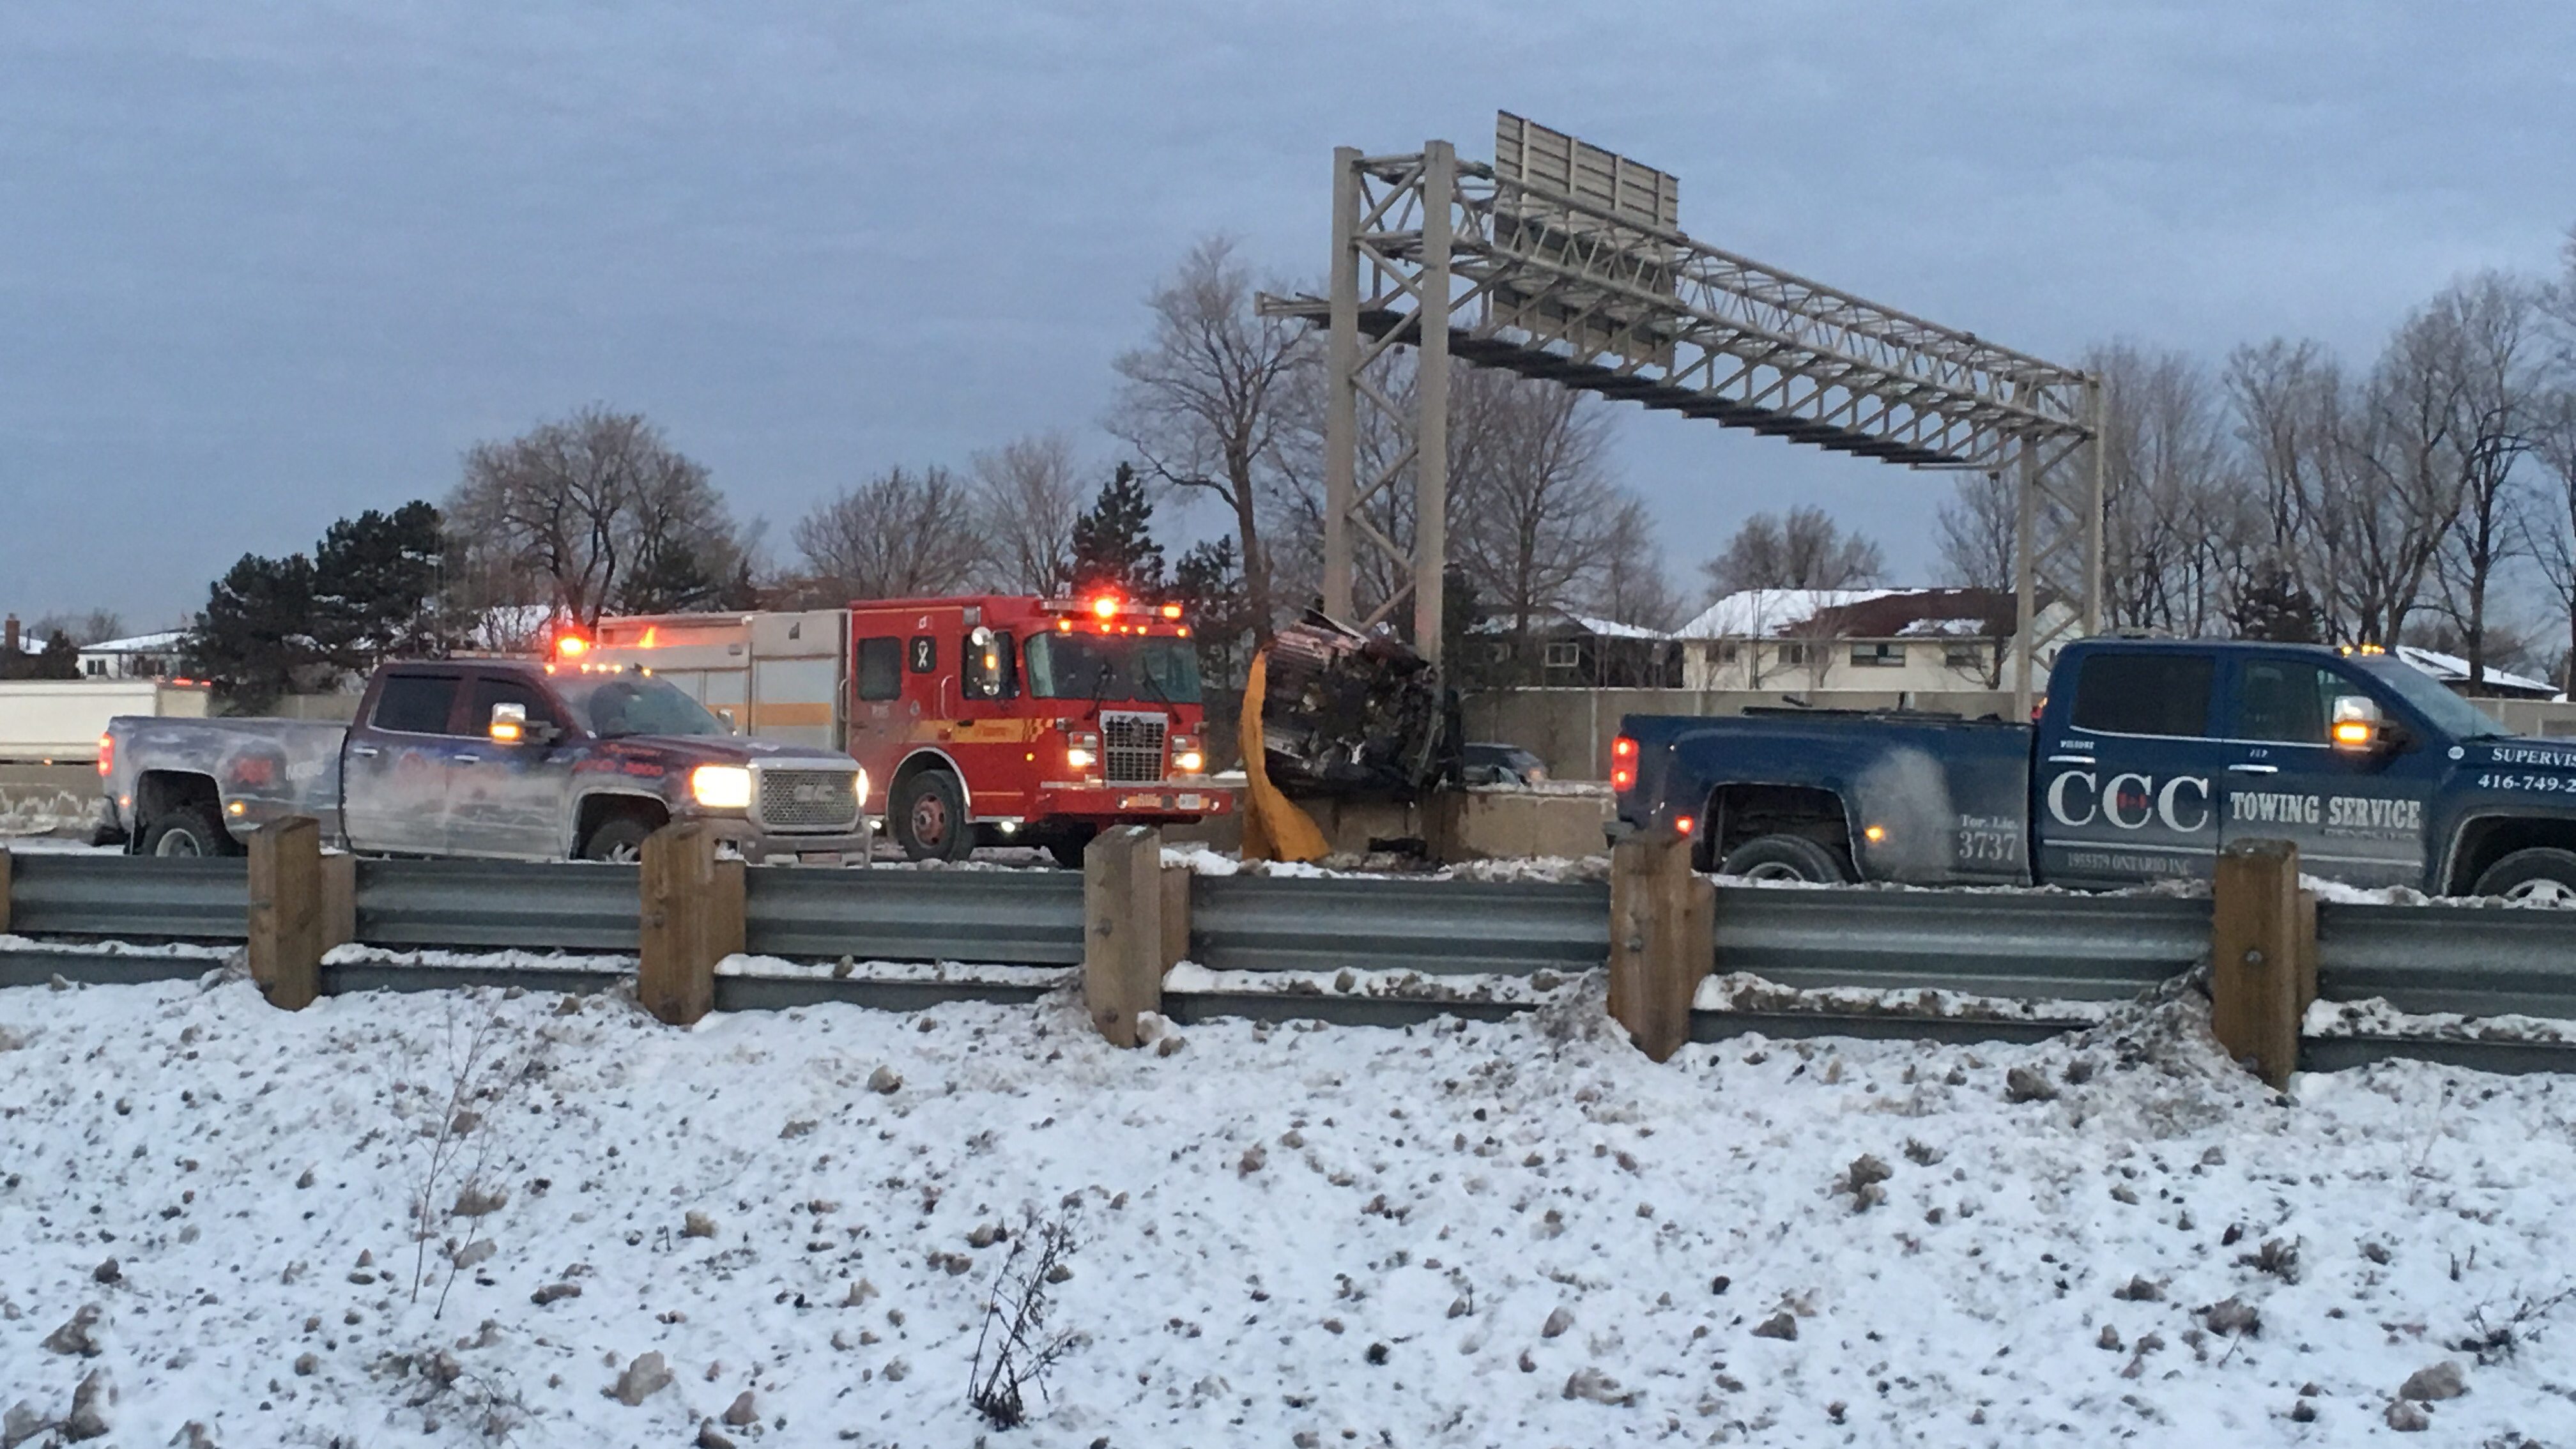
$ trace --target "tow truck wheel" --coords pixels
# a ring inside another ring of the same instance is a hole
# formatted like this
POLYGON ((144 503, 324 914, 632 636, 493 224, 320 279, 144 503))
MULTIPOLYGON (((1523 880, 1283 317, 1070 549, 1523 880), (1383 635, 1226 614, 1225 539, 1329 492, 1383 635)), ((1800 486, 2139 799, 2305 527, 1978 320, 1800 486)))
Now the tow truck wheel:
POLYGON ((204 857, 233 855, 239 848, 210 809, 200 804, 175 808, 158 815, 145 833, 140 853, 162 857, 204 857))
POLYGON ((973 846, 972 828, 967 820, 963 794, 953 777, 941 770, 929 769, 912 776, 902 787, 889 816, 889 826, 909 860, 965 860, 973 846))
POLYGON ((654 828, 647 822, 633 814, 615 816, 601 823, 583 844, 582 859, 610 863, 635 863, 640 861, 643 844, 654 828))
POLYGON ((2478 878, 2474 888, 2475 895, 2501 897, 2510 901, 2565 907, 2576 906, 2576 851, 2551 847, 2521 849, 2505 856, 2478 878))
POLYGON ((1757 880, 1789 880, 1825 884, 1842 884, 1848 877, 1832 851, 1806 837, 1787 834, 1769 834, 1751 839, 1729 851, 1719 865, 1719 873, 1757 880))

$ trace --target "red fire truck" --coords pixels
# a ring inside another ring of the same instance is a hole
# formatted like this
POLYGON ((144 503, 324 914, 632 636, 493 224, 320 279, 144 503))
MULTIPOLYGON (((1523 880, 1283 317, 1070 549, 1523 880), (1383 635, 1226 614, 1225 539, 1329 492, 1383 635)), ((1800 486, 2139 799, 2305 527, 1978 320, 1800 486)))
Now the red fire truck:
POLYGON ((865 806, 912 859, 961 859, 977 845, 1030 844, 1077 865, 1083 846, 1105 825, 1188 821, 1235 810, 1233 790, 1209 783, 1195 640, 1179 605, 1139 603, 1108 595, 1077 598, 977 595, 859 602, 846 609, 793 614, 661 616, 602 620, 588 647, 594 659, 645 663, 749 734, 842 748, 865 765, 872 793, 865 806))

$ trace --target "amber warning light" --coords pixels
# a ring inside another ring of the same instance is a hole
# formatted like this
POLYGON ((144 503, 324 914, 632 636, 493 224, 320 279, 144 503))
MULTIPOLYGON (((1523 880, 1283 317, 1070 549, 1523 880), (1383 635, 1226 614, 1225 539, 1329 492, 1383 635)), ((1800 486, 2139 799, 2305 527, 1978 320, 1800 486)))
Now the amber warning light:
POLYGON ((587 640, 576 634, 567 633, 559 637, 556 642, 556 651, 559 656, 566 658, 578 658, 586 654, 590 646, 587 640))

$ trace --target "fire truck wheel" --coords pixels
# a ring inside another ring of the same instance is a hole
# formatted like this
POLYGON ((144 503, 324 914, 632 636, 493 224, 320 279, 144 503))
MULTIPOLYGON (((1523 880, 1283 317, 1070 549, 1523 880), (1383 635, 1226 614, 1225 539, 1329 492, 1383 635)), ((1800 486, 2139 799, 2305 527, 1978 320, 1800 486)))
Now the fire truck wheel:
POLYGON ((909 860, 964 860, 973 847, 972 828, 967 820, 963 794, 954 777, 943 770, 929 769, 913 775, 900 789, 895 807, 890 813, 889 825, 909 860))
POLYGON ((1083 867, 1086 848, 1097 833, 1095 828, 1081 827, 1049 841, 1046 848, 1061 867, 1080 871, 1083 867))

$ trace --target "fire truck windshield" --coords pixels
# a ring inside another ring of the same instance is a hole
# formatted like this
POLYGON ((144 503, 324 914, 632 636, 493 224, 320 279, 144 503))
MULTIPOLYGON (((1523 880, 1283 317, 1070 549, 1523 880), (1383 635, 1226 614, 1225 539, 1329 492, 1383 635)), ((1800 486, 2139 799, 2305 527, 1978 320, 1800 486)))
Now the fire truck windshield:
POLYGON ((558 676, 553 683, 568 706, 600 739, 642 735, 685 736, 722 735, 727 728, 689 695, 661 679, 620 674, 558 676))
POLYGON ((1073 632, 1034 635, 1026 644, 1026 679, 1030 696, 1042 698, 1194 704, 1200 701, 1200 684, 1194 646, 1187 640, 1174 637, 1081 635, 1073 632))

